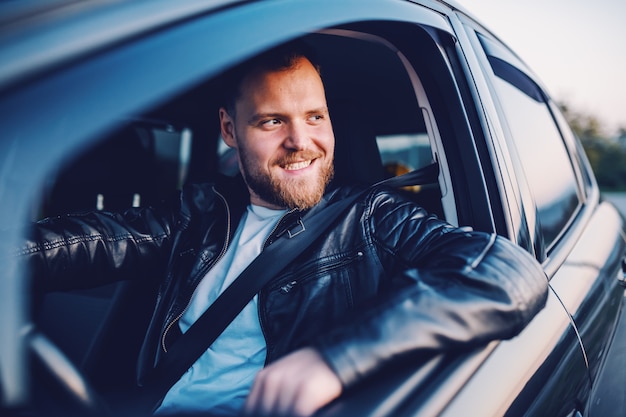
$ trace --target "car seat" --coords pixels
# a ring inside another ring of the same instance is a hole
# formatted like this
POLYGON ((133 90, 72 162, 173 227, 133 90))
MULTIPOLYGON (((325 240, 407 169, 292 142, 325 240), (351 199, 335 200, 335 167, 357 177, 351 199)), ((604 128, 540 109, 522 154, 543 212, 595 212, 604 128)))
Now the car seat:
POLYGON ((365 184, 373 184, 386 178, 385 172, 376 140, 376 135, 364 112, 356 104, 346 100, 331 102, 330 109, 331 119, 335 136, 335 182, 340 183, 346 183, 355 182, 365 184))

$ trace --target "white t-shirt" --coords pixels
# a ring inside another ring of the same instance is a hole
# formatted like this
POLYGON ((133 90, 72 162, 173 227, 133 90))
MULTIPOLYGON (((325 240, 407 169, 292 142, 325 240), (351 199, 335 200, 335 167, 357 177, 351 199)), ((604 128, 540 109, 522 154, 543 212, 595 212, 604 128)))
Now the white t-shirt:
MULTIPOLYGON (((213 344, 169 390, 156 414, 171 414, 181 412, 210 411, 214 414, 237 414, 241 409, 257 373, 264 365, 266 354, 266 344, 261 329, 257 310, 258 296, 255 296, 217 339, 213 344)), ((261 251, 264 241, 285 211, 250 205, 245 214, 226 253, 200 282, 193 295, 190 304, 179 322, 180 329, 185 332, 191 325, 240 274, 261 251)))

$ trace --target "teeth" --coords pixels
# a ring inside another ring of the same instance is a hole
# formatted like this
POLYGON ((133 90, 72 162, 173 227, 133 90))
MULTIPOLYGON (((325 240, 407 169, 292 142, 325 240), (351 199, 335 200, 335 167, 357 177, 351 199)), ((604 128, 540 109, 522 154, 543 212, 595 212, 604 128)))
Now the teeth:
POLYGON ((312 163, 310 162, 312 161, 309 160, 305 161, 289 164, 284 167, 284 169, 289 170, 297 170, 302 169, 307 167, 312 163))

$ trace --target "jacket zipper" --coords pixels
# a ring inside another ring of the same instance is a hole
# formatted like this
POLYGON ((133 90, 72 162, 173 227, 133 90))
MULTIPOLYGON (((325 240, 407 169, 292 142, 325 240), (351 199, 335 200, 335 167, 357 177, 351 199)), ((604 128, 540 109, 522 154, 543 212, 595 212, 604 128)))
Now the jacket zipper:
MULTIPOLYGON (((223 202, 226 209, 227 217, 227 225, 225 241, 222 250, 212 263, 201 269, 198 275, 205 275, 225 254, 230 244, 231 217, 230 208, 225 197, 213 187, 213 191, 220 197, 223 202)), ((177 323, 187 310, 201 280, 198 281, 190 297, 189 298, 185 307, 175 318, 170 321, 163 332, 161 339, 161 346, 163 351, 167 353, 166 341, 166 337, 173 325, 177 323)))
POLYGON ((263 244, 262 249, 263 250, 267 247, 271 239, 281 225, 281 224, 286 217, 290 215, 294 212, 299 210, 295 208, 290 210, 283 214, 279 220, 274 226, 270 232, 267 236, 263 244))

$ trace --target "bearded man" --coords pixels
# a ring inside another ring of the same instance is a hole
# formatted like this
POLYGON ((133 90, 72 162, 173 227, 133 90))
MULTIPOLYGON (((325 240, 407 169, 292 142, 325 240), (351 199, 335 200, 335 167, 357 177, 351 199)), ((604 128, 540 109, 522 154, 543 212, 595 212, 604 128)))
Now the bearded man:
POLYGON ((299 221, 306 226, 308 217, 322 202, 329 205, 357 193, 363 194, 327 232, 259 292, 209 348, 169 390, 156 409, 157 414, 195 413, 304 416, 310 415, 377 371, 406 357, 453 349, 461 349, 516 335, 546 303, 547 281, 541 267, 531 256, 503 237, 453 227, 386 187, 375 187, 365 193, 357 186, 328 187, 333 175, 334 135, 322 79, 311 59, 297 48, 281 47, 239 68, 219 115, 222 138, 236 152, 242 176, 186 186, 175 208, 138 209, 119 214, 94 213, 46 220, 37 224, 29 252, 37 275, 50 283, 94 276, 81 271, 98 270, 101 277, 130 277, 141 272, 161 281, 159 296, 138 362, 140 380, 256 256, 299 221), (58 265, 70 265, 80 273, 60 272, 58 265))

